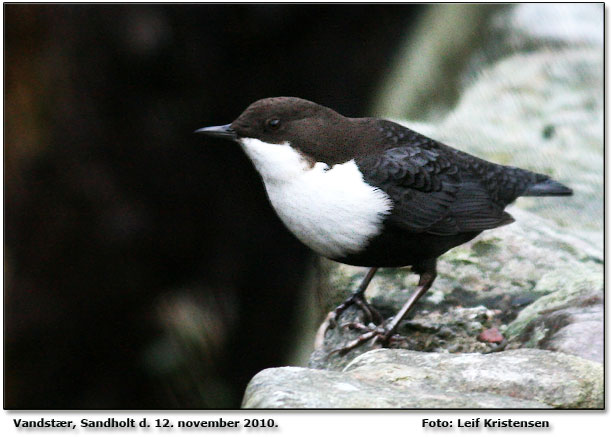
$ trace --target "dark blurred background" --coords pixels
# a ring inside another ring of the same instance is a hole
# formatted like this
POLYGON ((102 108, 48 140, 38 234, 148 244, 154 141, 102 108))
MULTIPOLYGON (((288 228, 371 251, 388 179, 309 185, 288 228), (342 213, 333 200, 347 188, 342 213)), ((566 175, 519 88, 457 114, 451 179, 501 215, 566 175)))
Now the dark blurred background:
POLYGON ((284 365, 301 337, 296 334, 314 257, 286 231, 268 204, 258 176, 236 145, 199 138, 191 133, 201 126, 230 123, 250 102, 267 96, 291 95, 313 100, 353 117, 365 115, 396 50, 426 6, 398 5, 45 5, 4 4, 4 200, 5 204, 4 315, 4 409, 145 409, 238 407, 247 381, 261 368, 284 365))

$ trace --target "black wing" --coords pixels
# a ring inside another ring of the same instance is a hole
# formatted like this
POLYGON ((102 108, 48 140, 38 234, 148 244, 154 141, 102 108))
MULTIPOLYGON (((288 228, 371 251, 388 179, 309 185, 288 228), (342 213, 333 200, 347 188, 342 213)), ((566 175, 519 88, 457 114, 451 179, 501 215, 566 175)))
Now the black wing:
MULTIPOLYGON (((401 129, 406 139, 394 147, 388 149, 381 154, 361 157, 355 161, 363 174, 366 182, 379 188, 387 193, 394 202, 394 207, 388 219, 392 223, 404 229, 415 232, 423 232, 440 235, 452 235, 464 232, 478 232, 513 222, 512 216, 502 210, 508 202, 499 199, 499 189, 492 187, 487 173, 491 173, 492 179, 497 179, 493 173, 498 172, 504 173, 505 167, 487 162, 450 148, 398 125, 393 130, 401 129)), ((517 196, 511 195, 512 201, 517 196)))

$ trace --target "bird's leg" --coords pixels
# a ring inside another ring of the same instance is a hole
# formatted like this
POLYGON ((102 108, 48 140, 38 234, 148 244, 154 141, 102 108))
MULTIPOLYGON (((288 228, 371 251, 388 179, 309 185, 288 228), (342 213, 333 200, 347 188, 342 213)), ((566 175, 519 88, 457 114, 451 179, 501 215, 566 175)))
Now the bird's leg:
POLYGON ((354 304, 364 311, 367 320, 371 321, 377 316, 379 323, 381 320, 380 316, 376 310, 367 303, 364 294, 367 288, 377 271, 379 267, 374 267, 369 270, 356 291, 326 316, 335 323, 345 310, 354 304))
POLYGON ((421 265, 413 267, 420 275, 418 286, 400 310, 389 323, 383 326, 379 326, 366 332, 347 344, 343 347, 335 350, 331 353, 339 352, 337 353, 344 354, 373 338, 378 341, 383 345, 387 345, 389 341, 396 331, 399 324, 414 306, 420 297, 428 291, 437 276, 436 269, 436 259, 424 261, 421 265))
POLYGON ((383 344, 387 344, 389 340, 395 332, 399 324, 410 310, 415 305, 419 298, 427 292, 436 278, 435 263, 433 272, 425 272, 421 274, 417 288, 409 298, 400 310, 394 317, 389 324, 385 325, 385 333, 381 339, 383 344))
POLYGON ((376 309, 370 306, 365 299, 364 294, 368 286, 378 269, 378 267, 372 267, 367 273, 357 290, 348 298, 327 315, 324 321, 318 329, 315 339, 315 348, 319 348, 323 344, 325 333, 331 328, 335 327, 337 321, 343 312, 352 305, 355 304, 365 313, 365 318, 369 321, 381 322, 382 318, 376 309))

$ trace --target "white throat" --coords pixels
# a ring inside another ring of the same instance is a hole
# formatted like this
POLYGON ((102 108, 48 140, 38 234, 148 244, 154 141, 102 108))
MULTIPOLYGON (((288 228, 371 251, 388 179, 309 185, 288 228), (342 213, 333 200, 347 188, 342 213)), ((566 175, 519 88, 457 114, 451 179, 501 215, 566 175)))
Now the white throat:
POLYGON ((262 177, 269 198, 276 212, 287 227, 305 244, 320 254, 330 258, 338 258, 364 250, 369 241, 381 231, 383 218, 391 211, 392 205, 390 198, 382 191, 365 183, 361 174, 353 160, 330 167, 324 163, 318 162, 313 165, 287 143, 273 144, 250 138, 241 138, 240 143, 262 177))

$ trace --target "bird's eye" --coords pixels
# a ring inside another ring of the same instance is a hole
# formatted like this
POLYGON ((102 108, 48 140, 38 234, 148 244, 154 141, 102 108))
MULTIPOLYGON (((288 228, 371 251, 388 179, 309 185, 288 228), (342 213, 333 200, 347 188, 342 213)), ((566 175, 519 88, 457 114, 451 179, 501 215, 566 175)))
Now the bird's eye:
POLYGON ((266 123, 267 127, 271 130, 275 130, 279 128, 281 123, 280 124, 280 120, 277 118, 270 118, 272 119, 268 119, 266 123))

